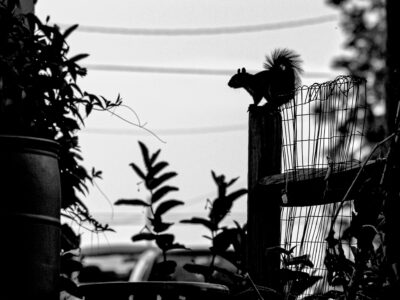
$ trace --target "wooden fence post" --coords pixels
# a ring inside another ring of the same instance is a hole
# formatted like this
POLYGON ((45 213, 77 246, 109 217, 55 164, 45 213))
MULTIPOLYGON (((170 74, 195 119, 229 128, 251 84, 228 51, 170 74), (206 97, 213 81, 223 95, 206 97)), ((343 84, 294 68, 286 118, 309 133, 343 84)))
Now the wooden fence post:
POLYGON ((266 253, 267 248, 280 245, 280 213, 281 191, 263 186, 259 185, 258 182, 261 178, 270 175, 281 173, 282 132, 282 127, 281 116, 279 112, 273 111, 264 106, 249 105, 249 132, 248 165, 248 223, 248 239, 247 264, 250 275, 257 284, 280 290, 278 273, 280 266, 280 258, 278 253, 270 252, 266 253))

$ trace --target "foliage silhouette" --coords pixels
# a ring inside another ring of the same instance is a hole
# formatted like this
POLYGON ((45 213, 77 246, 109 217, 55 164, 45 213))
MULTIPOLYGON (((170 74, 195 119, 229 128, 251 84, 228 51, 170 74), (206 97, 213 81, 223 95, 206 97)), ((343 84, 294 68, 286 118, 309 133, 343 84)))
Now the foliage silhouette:
POLYGON ((267 287, 254 284, 246 268, 247 242, 247 227, 245 223, 242 227, 238 222, 234 221, 235 227, 230 227, 222 226, 221 221, 225 218, 232 208, 234 201, 247 193, 247 189, 239 189, 228 194, 227 189, 235 183, 238 177, 227 181, 224 175, 216 175, 214 171, 210 172, 218 190, 218 197, 212 201, 206 200, 210 205, 210 210, 207 218, 193 217, 190 219, 182 220, 181 223, 202 225, 210 231, 210 236, 205 237, 211 240, 212 245, 210 249, 213 255, 213 258, 209 266, 190 264, 185 264, 185 269, 191 272, 202 274, 208 282, 222 283, 229 287, 235 299, 278 299, 294 299, 318 281, 322 277, 311 275, 303 271, 305 268, 312 268, 313 264, 310 260, 308 255, 297 257, 293 257, 292 253, 294 249, 288 250, 278 247, 269 249, 266 251, 278 251, 282 256, 282 266, 280 277, 286 293, 285 295, 267 287), (214 264, 216 256, 220 256, 231 262, 236 268, 236 273, 219 267, 214 264))
POLYGON ((210 206, 209 214, 207 218, 193 217, 190 219, 181 220, 180 223, 189 224, 199 224, 205 226, 210 232, 211 236, 205 237, 212 241, 212 245, 210 249, 214 257, 212 261, 212 266, 216 255, 220 255, 224 256, 237 267, 244 267, 245 247, 244 248, 245 242, 243 239, 245 239, 246 226, 241 227, 236 221, 236 227, 232 228, 222 227, 221 223, 226 216, 227 216, 236 200, 247 193, 247 189, 240 189, 228 194, 227 189, 235 183, 238 178, 234 178, 227 182, 224 175, 217 176, 214 171, 211 171, 212 177, 218 189, 218 196, 213 201, 207 200, 207 202, 210 206), (225 251, 232 245, 236 247, 233 257, 225 251))
MULTIPOLYGON (((221 223, 229 213, 235 201, 239 198, 247 193, 247 189, 241 189, 228 193, 228 189, 236 182, 238 178, 234 178, 227 181, 225 175, 218 175, 213 171, 210 172, 217 187, 217 197, 212 201, 207 198, 207 205, 209 205, 209 212, 207 218, 194 217, 179 221, 184 224, 201 225, 207 228, 210 232, 210 236, 204 236, 210 240, 212 245, 210 248, 212 255, 210 265, 186 264, 184 267, 187 271, 203 275, 207 282, 220 283, 228 286, 238 300, 242 297, 245 299, 254 291, 251 280, 248 276, 246 269, 246 259, 247 227, 245 223, 242 227, 238 222, 234 221, 236 227, 225 227, 221 223), (235 272, 220 267, 215 264, 217 256, 220 256, 232 263, 236 268, 235 272), (230 251, 232 247, 234 251, 230 251)), ((257 297, 260 293, 259 288, 255 288, 257 297)), ((271 289, 266 289, 267 293, 275 293, 271 289)))
POLYGON ((77 133, 84 125, 85 118, 89 116, 94 109, 106 111, 121 105, 121 100, 119 96, 115 101, 110 101, 103 97, 81 90, 78 84, 78 79, 86 75, 86 69, 77 64, 89 54, 78 54, 72 57, 68 57, 69 47, 66 40, 78 26, 72 26, 63 32, 56 26, 44 25, 34 14, 20 15, 15 13, 18 1, 9 1, 0 4, 0 26, 2 30, 0 37, 0 106, 0 134, 30 136, 50 139, 54 140, 60 144, 59 162, 62 188, 62 207, 65 216, 75 220, 80 224, 86 222, 92 225, 94 231, 109 229, 107 225, 103 226, 93 218, 77 193, 88 194, 88 184, 102 175, 97 171, 89 172, 83 167, 81 151, 78 140, 77 133))
MULTIPOLYGON (((392 176, 398 169, 396 162, 391 159, 394 152, 393 147, 398 148, 398 132, 389 136, 376 145, 364 164, 364 167, 372 156, 374 151, 388 141, 392 141, 387 157, 375 162, 381 171, 367 171, 362 167, 352 183, 360 180, 358 174, 364 173, 357 192, 352 199, 343 198, 342 202, 349 200, 354 200, 354 208, 350 225, 342 234, 337 235, 333 229, 334 219, 332 222, 330 230, 326 240, 326 253, 324 262, 328 272, 328 283, 333 289, 325 293, 316 294, 307 298, 310 299, 360 299, 390 299, 398 293, 399 282, 397 264, 388 258, 388 253, 392 250, 389 241, 390 232, 397 229, 390 228, 388 220, 388 201, 393 188, 392 176), (351 251, 351 255, 346 255, 347 249, 351 251)), ((347 196, 355 185, 351 184, 346 194, 347 196)), ((399 201, 398 189, 393 199, 399 201)), ((343 207, 339 206, 338 211, 343 207)))
POLYGON ((144 184, 150 195, 148 199, 141 199, 133 198, 117 200, 114 204, 119 205, 141 206, 146 208, 149 214, 147 218, 149 222, 141 232, 132 236, 132 241, 154 241, 158 248, 162 251, 163 257, 163 261, 156 266, 158 274, 156 275, 157 279, 162 280, 170 279, 170 275, 175 271, 176 263, 167 259, 167 252, 173 249, 186 249, 184 245, 175 242, 175 235, 166 232, 173 224, 163 220, 164 215, 170 210, 176 207, 184 204, 184 202, 176 199, 163 199, 171 192, 178 191, 177 187, 165 184, 167 181, 177 176, 177 172, 167 171, 163 171, 169 164, 164 161, 158 161, 158 157, 161 151, 159 150, 151 154, 145 144, 139 141, 139 145, 144 163, 145 171, 136 164, 132 162, 130 165, 136 174, 142 179, 144 184))
MULTIPOLYGON (((112 230, 107 224, 102 224, 93 217, 79 195, 85 196, 89 191, 89 185, 93 180, 101 178, 101 172, 94 169, 90 172, 82 165, 83 158, 81 154, 77 133, 85 124, 85 120, 94 110, 109 111, 121 105, 121 98, 111 101, 101 96, 82 90, 77 81, 87 74, 87 70, 79 65, 80 61, 88 56, 88 54, 69 55, 70 48, 66 40, 79 25, 74 25, 62 32, 56 25, 52 26, 42 22, 33 14, 19 14, 19 1, 1 1, 0 6, 0 121, 0 135, 28 136, 53 140, 59 144, 59 164, 61 184, 61 207, 63 216, 94 232, 112 230)), ((72 253, 74 247, 78 248, 78 237, 68 225, 61 226, 61 274, 60 289, 76 295, 76 288, 71 278, 71 273, 79 268, 79 264, 72 253)))
MULTIPOLYGON (((66 296, 69 295, 79 298, 82 296, 78 288, 76 280, 73 279, 76 273, 78 273, 82 268, 82 264, 80 260, 79 252, 81 240, 80 235, 76 234, 72 228, 67 224, 63 224, 61 227, 61 250, 62 248, 60 263, 60 286, 59 288, 62 294, 64 292, 66 296)), ((62 298, 61 294, 59 298, 62 298)))

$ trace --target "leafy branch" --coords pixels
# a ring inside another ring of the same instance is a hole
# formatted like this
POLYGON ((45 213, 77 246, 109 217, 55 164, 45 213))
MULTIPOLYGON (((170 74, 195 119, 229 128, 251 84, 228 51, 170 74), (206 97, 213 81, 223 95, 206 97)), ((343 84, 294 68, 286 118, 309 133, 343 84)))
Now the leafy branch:
POLYGON ((236 200, 247 193, 247 189, 241 189, 228 193, 228 189, 236 182, 238 178, 234 178, 227 181, 224 175, 218 175, 213 171, 211 171, 212 178, 217 186, 218 195, 213 201, 207 200, 207 205, 211 206, 207 218, 197 217, 193 217, 190 219, 181 220, 180 222, 186 224, 202 225, 210 231, 210 236, 205 237, 211 241, 212 245, 210 248, 212 254, 212 258, 209 266, 190 264, 184 265, 185 269, 191 272, 202 274, 208 282, 216 282, 219 273, 224 273, 232 283, 237 283, 242 282, 244 278, 242 272, 245 268, 246 244, 246 225, 242 226, 235 221, 235 227, 228 228, 220 224, 230 212, 236 200), (215 263, 217 256, 221 256, 233 264, 237 270, 236 274, 218 267, 215 263), (232 246, 235 251, 227 251, 232 246))
POLYGON ((329 285, 340 290, 335 292, 335 299, 389 299, 396 291, 398 284, 398 278, 395 270, 388 259, 388 254, 391 250, 388 237, 393 229, 387 217, 388 213, 387 205, 391 201, 398 201, 398 191, 390 200, 390 191, 397 188, 388 179, 393 176, 393 171, 398 169, 393 159, 398 143, 399 129, 377 143, 355 177, 342 200, 334 216, 329 233, 326 239, 327 245, 326 254, 324 263, 327 269, 327 277, 329 285), (354 200, 354 209, 349 227, 336 238, 333 227, 334 223, 343 204, 348 199, 354 200), (365 167, 377 149, 392 140, 386 159, 377 161, 380 171, 368 171, 365 167), (352 199, 347 197, 355 188, 355 182, 360 184, 352 199), (350 247, 351 255, 345 255, 345 247, 350 247))
POLYGON ((162 251, 164 261, 157 266, 161 278, 167 277, 174 272, 176 266, 175 262, 167 260, 167 252, 173 249, 186 249, 184 245, 175 242, 175 235, 166 232, 174 223, 166 222, 163 219, 164 215, 170 210, 176 207, 184 204, 182 201, 170 198, 166 200, 164 199, 169 193, 179 190, 174 186, 165 184, 167 181, 177 176, 177 172, 167 171, 163 170, 170 164, 164 161, 158 161, 158 157, 161 151, 160 149, 151 154, 145 144, 139 141, 139 145, 144 163, 145 169, 140 168, 137 164, 132 162, 130 166, 141 179, 149 193, 149 199, 143 199, 137 198, 121 199, 117 200, 114 205, 124 205, 146 207, 148 214, 147 218, 149 222, 140 233, 136 234, 132 237, 132 242, 143 241, 154 241, 158 248, 162 251))
POLYGON ((310 288, 320 280, 322 279, 322 276, 316 276, 314 271, 311 274, 306 270, 314 268, 314 265, 310 258, 309 254, 294 256, 293 254, 295 246, 288 250, 278 246, 276 247, 272 247, 267 249, 267 253, 276 252, 280 253, 281 259, 281 267, 279 276, 283 290, 284 299, 295 299, 302 294, 308 289, 310 288))

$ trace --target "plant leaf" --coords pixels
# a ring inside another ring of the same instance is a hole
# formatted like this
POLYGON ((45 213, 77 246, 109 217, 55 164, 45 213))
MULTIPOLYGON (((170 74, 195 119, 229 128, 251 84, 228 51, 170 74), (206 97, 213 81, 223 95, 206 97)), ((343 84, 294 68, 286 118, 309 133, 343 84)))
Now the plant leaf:
POLYGON ((140 147, 143 159, 144 162, 147 169, 148 170, 152 169, 151 168, 151 163, 149 153, 149 151, 145 144, 142 142, 140 141, 138 142, 140 147))
POLYGON ((132 237, 131 239, 134 243, 135 241, 148 240, 155 240, 157 236, 158 235, 156 235, 152 233, 144 232, 145 233, 140 233, 133 236, 132 237))
POLYGON ((74 56, 68 60, 68 63, 73 63, 83 59, 89 56, 89 54, 79 54, 74 56))
POLYGON ((218 182, 218 177, 214 171, 213 170, 211 171, 213 179, 218 186, 219 180, 218 182))
POLYGON ((227 183, 227 185, 225 186, 229 187, 236 182, 239 178, 240 177, 237 177, 232 179, 227 183))
POLYGON ((275 253, 284 254, 288 256, 292 253, 293 249, 293 247, 291 250, 287 250, 279 246, 273 246, 275 247, 270 247, 266 249, 266 253, 268 256, 268 253, 275 253))
POLYGON ((72 32, 78 28, 79 24, 74 24, 76 25, 73 25, 66 29, 63 34, 64 39, 66 39, 72 32))
POLYGON ((220 196, 214 200, 209 215, 210 220, 214 223, 217 224, 223 220, 229 212, 232 207, 234 201, 238 198, 247 193, 247 189, 240 189, 228 195, 224 196, 224 195, 220 196))
POLYGON ((202 225, 206 227, 211 231, 213 231, 216 229, 214 225, 210 220, 203 218, 195 217, 190 218, 192 219, 181 220, 180 223, 189 224, 198 224, 202 225))
POLYGON ((214 237, 213 241, 213 245, 211 248, 212 251, 216 253, 222 253, 227 250, 232 243, 232 233, 231 229, 225 229, 214 237))
POLYGON ((158 157, 161 151, 161 149, 158 150, 154 153, 153 154, 150 159, 150 163, 153 164, 154 164, 154 163, 158 157))
POLYGON ((174 207, 179 206, 177 205, 182 205, 185 203, 182 201, 172 199, 174 200, 168 200, 161 203, 157 208, 154 214, 155 218, 161 217, 163 214, 174 207))
POLYGON ((282 268, 280 271, 280 279, 285 283, 289 281, 296 280, 306 280, 309 276, 309 274, 305 272, 293 270, 285 268, 282 268))
POLYGON ((170 228, 174 223, 167 223, 163 222, 159 219, 155 219, 149 218, 153 227, 154 232, 159 233, 163 232, 170 228))
POLYGON ((177 191, 180 190, 176 187, 172 186, 164 186, 155 191, 151 198, 151 203, 155 203, 168 193, 173 191, 177 191))
POLYGON ((89 116, 93 109, 93 105, 92 103, 88 103, 85 107, 85 111, 87 116, 89 116))
POLYGON ((172 245, 174 241, 175 237, 173 234, 169 234, 165 233, 167 234, 161 234, 157 235, 155 239, 156 241, 157 246, 164 251, 165 251, 169 250, 172 245))
POLYGON ((292 257, 288 259, 285 260, 285 263, 287 266, 292 265, 303 265, 312 268, 314 267, 314 265, 311 261, 310 258, 311 257, 307 254, 299 256, 295 257, 292 257))
POLYGON ((164 173, 164 174, 157 178, 151 179, 153 180, 148 180, 146 183, 147 188, 150 190, 156 189, 158 187, 166 181, 178 175, 177 174, 176 172, 167 172, 169 173, 164 173))
POLYGON ((151 205, 143 200, 139 199, 119 199, 113 204, 116 205, 123 205, 140 206, 149 206, 151 205))
POLYGON ((153 178, 163 169, 169 165, 167 162, 163 161, 162 161, 160 162, 159 162, 155 165, 154 166, 150 166, 150 169, 148 171, 148 178, 153 178))
POLYGON ((169 275, 175 272, 175 267, 176 269, 177 263, 174 261, 170 260, 166 260, 161 262, 160 262, 155 265, 154 272, 158 275, 155 275, 157 280, 164 280, 168 279, 168 275, 169 275))
POLYGON ((129 165, 131 166, 138 176, 144 180, 146 180, 146 177, 142 170, 134 163, 130 163, 129 165))
POLYGON ((232 202, 239 198, 240 197, 247 193, 247 189, 242 189, 238 190, 234 192, 233 192, 226 196, 227 200, 228 201, 232 202))
POLYGON ((291 295, 292 294, 297 296, 301 294, 306 290, 312 286, 322 278, 321 276, 317 276, 312 275, 305 277, 303 280, 299 280, 292 283, 291 291, 291 295))

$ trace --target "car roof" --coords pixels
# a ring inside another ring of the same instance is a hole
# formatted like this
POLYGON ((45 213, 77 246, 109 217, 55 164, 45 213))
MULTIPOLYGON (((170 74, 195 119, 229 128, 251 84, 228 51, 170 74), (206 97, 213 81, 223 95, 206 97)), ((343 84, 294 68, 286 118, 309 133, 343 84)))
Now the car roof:
POLYGON ((147 244, 137 244, 131 243, 133 244, 104 244, 100 245, 86 246, 81 248, 81 256, 93 256, 108 255, 117 253, 122 254, 129 254, 140 253, 148 249, 154 248, 154 246, 147 244))

